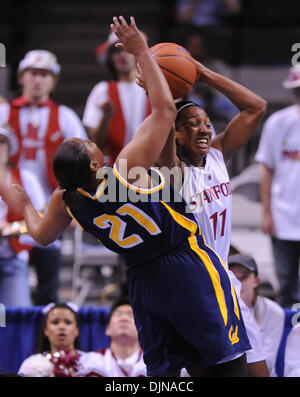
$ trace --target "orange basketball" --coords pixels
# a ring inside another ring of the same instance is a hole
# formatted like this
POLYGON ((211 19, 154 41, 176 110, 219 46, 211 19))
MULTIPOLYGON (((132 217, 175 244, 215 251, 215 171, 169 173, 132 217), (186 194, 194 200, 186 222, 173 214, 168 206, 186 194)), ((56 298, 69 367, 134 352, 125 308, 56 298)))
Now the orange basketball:
POLYGON ((160 43, 151 47, 150 51, 160 67, 168 83, 174 99, 177 99, 183 96, 190 90, 196 79, 196 68, 193 62, 190 54, 186 49, 179 45, 174 43, 160 43))

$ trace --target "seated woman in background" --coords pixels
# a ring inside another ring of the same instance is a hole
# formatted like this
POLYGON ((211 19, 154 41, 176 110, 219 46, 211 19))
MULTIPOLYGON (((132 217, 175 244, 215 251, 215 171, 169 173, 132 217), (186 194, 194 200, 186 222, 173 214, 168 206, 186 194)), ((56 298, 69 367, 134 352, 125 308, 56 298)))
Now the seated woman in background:
POLYGON ((44 308, 45 315, 41 325, 40 332, 37 342, 37 346, 36 353, 24 360, 18 372, 19 375, 31 377, 80 377, 85 372, 85 376, 90 376, 87 372, 85 366, 89 364, 89 354, 79 350, 79 326, 76 312, 77 310, 76 306, 70 303, 61 303, 57 304, 51 303, 44 308))

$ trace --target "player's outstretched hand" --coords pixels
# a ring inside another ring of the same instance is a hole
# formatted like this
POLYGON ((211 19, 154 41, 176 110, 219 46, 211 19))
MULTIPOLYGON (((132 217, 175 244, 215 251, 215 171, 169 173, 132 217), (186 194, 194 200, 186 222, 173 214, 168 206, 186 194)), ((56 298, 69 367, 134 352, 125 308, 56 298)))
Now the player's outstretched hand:
POLYGON ((130 16, 130 24, 129 26, 123 16, 118 17, 120 18, 114 17, 113 20, 113 24, 111 24, 111 28, 115 34, 116 34, 120 41, 121 42, 114 45, 119 48, 122 48, 128 52, 136 56, 148 50, 148 45, 146 39, 144 35, 137 27, 134 18, 130 16))

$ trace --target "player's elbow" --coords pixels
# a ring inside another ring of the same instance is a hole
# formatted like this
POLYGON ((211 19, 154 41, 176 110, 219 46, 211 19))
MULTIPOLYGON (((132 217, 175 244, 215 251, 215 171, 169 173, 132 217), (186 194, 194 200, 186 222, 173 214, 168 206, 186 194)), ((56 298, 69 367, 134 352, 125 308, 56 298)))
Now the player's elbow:
POLYGON ((50 238, 45 237, 38 235, 40 236, 35 236, 34 239, 37 244, 41 246, 46 247, 54 241, 53 239, 48 239, 50 238))
POLYGON ((245 110, 245 114, 247 115, 248 122, 251 124, 257 125, 260 121, 266 111, 267 106, 267 102, 262 98, 259 97, 249 108, 245 110))
POLYGON ((267 101, 260 97, 259 98, 256 102, 255 108, 255 112, 257 116, 259 119, 265 114, 267 107, 267 101))

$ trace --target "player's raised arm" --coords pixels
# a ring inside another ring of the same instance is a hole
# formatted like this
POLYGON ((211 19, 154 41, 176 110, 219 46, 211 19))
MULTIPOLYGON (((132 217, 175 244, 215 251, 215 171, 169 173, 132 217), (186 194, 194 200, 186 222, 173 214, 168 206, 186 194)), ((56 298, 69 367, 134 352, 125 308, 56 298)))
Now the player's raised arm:
MULTIPOLYGON (((147 170, 154 164, 165 144, 176 116, 176 110, 171 92, 164 76, 156 62, 151 55, 146 41, 144 36, 137 28, 133 17, 131 17, 131 22, 129 26, 123 17, 113 19, 114 23, 111 26, 113 30, 121 41, 118 45, 123 47, 127 51, 133 54, 136 58, 145 83, 151 106, 151 114, 144 120, 135 136, 129 144, 122 150, 117 159, 116 164, 118 168, 120 159, 126 159, 128 170, 136 166, 144 167, 147 170)), ((127 174, 122 176, 127 178, 127 174)))
POLYGON ((198 81, 207 84, 226 95, 239 110, 241 112, 235 116, 228 125, 223 133, 217 135, 217 136, 212 143, 212 146, 222 151, 224 156, 225 160, 232 156, 236 152, 246 143, 257 126, 266 109, 266 101, 255 93, 238 83, 232 80, 212 71, 201 64, 195 61, 198 75, 198 81))

